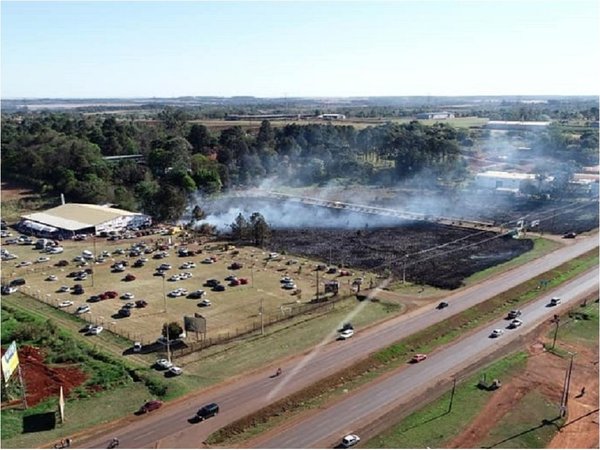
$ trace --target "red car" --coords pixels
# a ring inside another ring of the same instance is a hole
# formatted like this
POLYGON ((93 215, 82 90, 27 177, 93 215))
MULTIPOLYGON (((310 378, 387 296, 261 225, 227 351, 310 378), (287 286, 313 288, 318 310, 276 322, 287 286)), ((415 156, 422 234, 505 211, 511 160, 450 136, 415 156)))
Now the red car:
POLYGON ((118 293, 114 291, 106 291, 105 294, 108 298, 112 299, 118 297, 118 293))
POLYGON ((246 278, 239 278, 239 283, 242 285, 247 285, 248 283, 248 279, 246 278))
POLYGON ((143 308, 147 306, 149 304, 144 300, 139 300, 135 301, 136 308, 143 308))
POLYGON ((147 402, 143 405, 142 406, 137 413, 142 414, 153 411, 160 408, 162 406, 163 402, 159 400, 152 400, 147 402))
POLYGON ((124 281, 131 282, 129 281, 134 281, 136 279, 135 275, 131 274, 127 274, 124 278, 124 281))
POLYGON ((426 359, 428 355, 424 354, 415 354, 411 360, 411 363, 417 363, 422 361, 426 359))

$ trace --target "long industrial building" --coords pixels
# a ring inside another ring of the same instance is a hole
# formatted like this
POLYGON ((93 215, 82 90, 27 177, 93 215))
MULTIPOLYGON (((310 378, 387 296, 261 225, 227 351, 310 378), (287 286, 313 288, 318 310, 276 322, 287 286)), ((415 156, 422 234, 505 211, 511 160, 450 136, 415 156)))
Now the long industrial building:
POLYGON ((151 225, 152 221, 150 216, 105 206, 87 204, 67 203, 45 211, 22 216, 17 228, 22 232, 42 237, 55 237, 69 238, 77 234, 93 234, 105 232, 118 232, 130 228, 139 228, 151 225))

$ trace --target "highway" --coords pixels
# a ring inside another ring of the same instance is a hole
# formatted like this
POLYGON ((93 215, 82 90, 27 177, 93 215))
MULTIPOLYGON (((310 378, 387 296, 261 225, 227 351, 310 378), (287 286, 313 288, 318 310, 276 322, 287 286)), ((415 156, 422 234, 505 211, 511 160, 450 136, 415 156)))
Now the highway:
POLYGON ((522 308, 523 315, 519 318, 525 323, 517 329, 507 329, 510 320, 502 319, 482 327, 478 331, 430 356, 425 361, 398 369, 393 375, 372 383, 368 387, 353 394, 325 409, 320 408, 303 421, 287 427, 282 431, 267 439, 258 439, 253 441, 253 448, 322 448, 336 446, 343 436, 366 424, 367 420, 373 420, 404 404, 408 404, 426 389, 434 385, 441 379, 452 376, 461 369, 491 353, 499 347, 507 345, 518 337, 526 334, 542 323, 550 318, 560 309, 564 309, 598 289, 598 267, 552 291, 550 295, 562 297, 561 307, 552 307, 548 305, 549 295, 544 295, 538 300, 522 308), (489 338, 490 332, 494 329, 502 329, 506 332, 498 338, 489 338))
MULTIPOLYGON (((433 304, 365 330, 358 330, 352 341, 335 341, 335 329, 331 334, 331 338, 310 353, 295 357, 282 364, 284 375, 277 378, 271 378, 275 368, 264 368, 213 387, 170 404, 144 417, 132 417, 124 422, 117 423, 110 431, 100 429, 95 436, 77 441, 77 446, 84 448, 105 448, 111 437, 118 436, 124 448, 197 448, 214 431, 281 398, 312 384, 349 364, 362 359, 375 351, 490 298, 588 251, 598 246, 598 235, 579 239, 569 245, 524 266, 506 272, 466 289, 461 290, 445 298, 451 305, 443 310, 437 310, 433 304), (198 425, 188 421, 202 405, 214 401, 220 404, 221 414, 198 425)), ((140 405, 132 405, 133 412, 140 405)), ((369 305, 364 302, 359 305, 369 305)))

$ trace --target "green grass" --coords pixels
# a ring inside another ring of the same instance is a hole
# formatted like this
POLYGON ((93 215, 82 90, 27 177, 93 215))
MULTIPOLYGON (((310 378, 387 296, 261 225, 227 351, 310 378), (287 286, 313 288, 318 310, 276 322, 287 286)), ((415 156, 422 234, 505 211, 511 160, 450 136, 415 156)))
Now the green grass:
POLYGON ((108 422, 123 416, 133 414, 138 407, 152 396, 142 383, 135 383, 124 387, 117 388, 86 399, 68 401, 65 407, 66 422, 60 425, 57 414, 57 427, 48 431, 26 433, 22 435, 23 427, 23 417, 38 413, 57 411, 57 398, 52 399, 26 411, 10 410, 3 410, 1 414, 2 422, 2 448, 36 448, 45 444, 54 442, 68 436, 73 437, 78 432, 102 423, 108 422))
POLYGON ((541 257, 561 247, 561 244, 555 241, 538 237, 530 237, 534 244, 533 249, 509 261, 486 269, 476 273, 468 277, 464 280, 464 284, 467 286, 473 285, 493 276, 541 257))
POLYGON ((529 392, 490 430, 489 435, 479 444, 483 448, 546 448, 558 430, 558 426, 562 425, 562 420, 553 422, 557 415, 557 405, 549 400, 539 391, 534 390, 529 392))
MULTIPOLYGON (((559 326, 558 337, 559 342, 564 342, 579 345, 588 345, 597 344, 599 337, 599 307, 598 303, 589 303, 586 307, 576 309, 571 312, 568 317, 562 317, 561 320, 566 324, 559 326)), ((553 336, 554 330, 549 333, 549 336, 553 336)))
POLYGON ((491 396, 490 392, 479 389, 477 385, 482 373, 486 373, 487 381, 495 378, 502 379, 524 369, 527 359, 526 353, 519 352, 501 360, 484 369, 478 374, 457 385, 453 402, 452 412, 448 413, 450 398, 450 391, 422 409, 408 416, 391 429, 365 442, 364 447, 369 448, 441 448, 454 437, 460 433, 473 419, 491 396))

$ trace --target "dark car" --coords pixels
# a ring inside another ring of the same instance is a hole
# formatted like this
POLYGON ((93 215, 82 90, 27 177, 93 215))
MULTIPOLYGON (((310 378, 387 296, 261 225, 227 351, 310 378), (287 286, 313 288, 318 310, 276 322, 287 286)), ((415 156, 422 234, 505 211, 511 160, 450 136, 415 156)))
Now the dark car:
POLYGON ((189 294, 188 294, 187 298, 192 299, 200 299, 205 293, 205 291, 203 290, 198 290, 194 291, 189 294))
POLYGON ((22 278, 18 278, 16 279, 15 279, 10 282, 10 286, 19 286, 24 285, 26 284, 26 280, 22 278))
POLYGON ((563 238, 573 239, 576 238, 576 233, 574 232, 568 232, 563 235, 563 238))
POLYGON ((74 294, 79 295, 84 294, 85 291, 84 290, 83 286, 80 284, 75 284, 72 291, 74 294))
POLYGON ((200 409, 198 411, 196 415, 197 418, 201 421, 214 416, 218 414, 219 412, 219 408, 218 404, 214 403, 211 403, 204 406, 200 409))
POLYGON ((214 291, 220 292, 225 290, 226 289, 224 285, 218 284, 211 289, 214 291))
POLYGON ((135 301, 136 308, 143 308, 147 306, 149 304, 144 300, 139 300, 135 301))
POLYGON ((131 315, 131 310, 128 308, 123 308, 118 311, 119 316, 124 317, 130 317, 131 315))
POLYGON ((447 307, 450 305, 446 302, 441 302, 437 305, 437 309, 442 309, 447 307))
POLYGON ((205 282, 205 286, 212 287, 214 287, 220 284, 220 281, 216 279, 210 279, 205 282))
POLYGON ((138 414, 142 414, 156 410, 160 408, 163 404, 163 402, 159 400, 151 400, 142 405, 138 411, 138 414))
POLYGON ((348 323, 344 323, 340 329, 337 331, 342 332, 348 330, 353 330, 353 325, 351 323, 347 322, 348 323))

